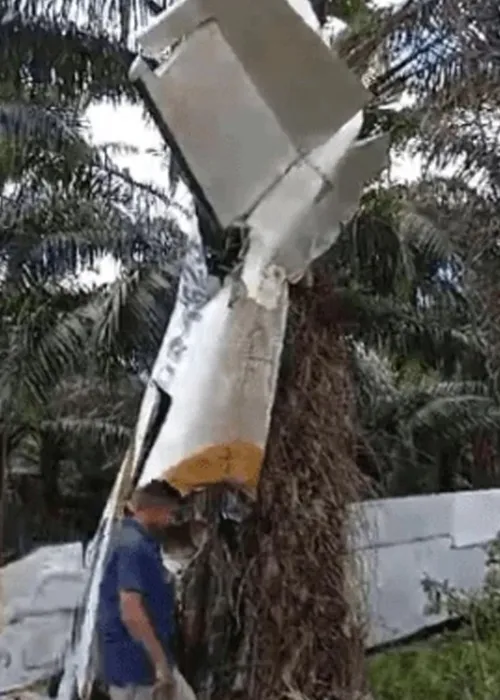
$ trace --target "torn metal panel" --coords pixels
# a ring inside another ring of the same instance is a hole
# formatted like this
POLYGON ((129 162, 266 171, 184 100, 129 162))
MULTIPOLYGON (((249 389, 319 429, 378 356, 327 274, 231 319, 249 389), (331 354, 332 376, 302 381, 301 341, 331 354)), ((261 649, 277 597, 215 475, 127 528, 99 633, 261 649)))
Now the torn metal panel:
POLYGON ((192 324, 198 319, 200 310, 208 300, 210 283, 200 235, 195 215, 192 215, 186 234, 186 249, 182 266, 175 305, 154 364, 141 405, 136 427, 134 445, 134 470, 140 468, 139 461, 147 456, 143 453, 145 440, 160 404, 160 390, 166 394, 170 394, 170 388, 176 369, 184 354, 187 340, 192 324))
POLYGON ((383 135, 356 142, 346 153, 333 173, 331 181, 324 185, 313 206, 307 209, 289 232, 286 244, 276 252, 273 262, 287 271, 287 279, 293 284, 302 278, 310 264, 333 246, 340 233, 341 225, 348 223, 356 211, 366 182, 378 175, 387 157, 389 136, 383 135))
POLYGON ((281 280, 275 307, 270 311, 249 298, 241 298, 231 307, 231 286, 227 285, 202 309, 199 320, 193 327, 187 352, 177 371, 171 387, 174 403, 147 460, 139 483, 146 483, 155 478, 164 478, 184 492, 203 484, 215 482, 228 477, 233 477, 255 492, 264 453, 278 373, 287 313, 287 289, 281 280))
POLYGON ((464 548, 489 542, 492 538, 500 533, 500 490, 495 489, 470 492, 465 492, 455 502, 451 531, 454 547, 464 548))
POLYGON ((390 546, 364 550, 362 554, 365 570, 368 574, 368 614, 370 622, 367 646, 371 648, 408 637, 423 629, 443 622, 451 616, 445 609, 436 614, 429 614, 429 602, 423 584, 426 579, 448 584, 460 590, 471 591, 479 589, 483 583, 487 554, 481 546, 458 549, 453 548, 449 537, 439 537, 428 540, 417 540, 390 546))
MULTIPOLYGON (((256 3, 251 0, 241 0, 237 4, 221 0, 183 0, 159 16, 137 39, 144 52, 157 58, 176 41, 182 39, 185 46, 196 40, 198 31, 211 22, 217 25, 223 38, 234 58, 241 66, 298 151, 303 153, 323 144, 356 112, 369 100, 369 95, 354 74, 350 72, 342 61, 335 57, 307 21, 311 12, 303 1, 293 6, 285 0, 269 0, 265 3, 256 3)), ((184 48, 180 45, 178 55, 174 51, 167 65, 167 71, 178 61, 182 62, 184 48)), ((225 89, 222 81, 211 100, 215 101, 225 89)))
POLYGON ((66 653, 70 645, 74 611, 52 611, 43 616, 30 616, 23 619, 17 624, 7 626, 0 638, 0 692, 10 692, 27 687, 40 680, 49 678, 62 669, 66 653))
POLYGON ((456 502, 455 493, 444 493, 424 496, 411 496, 402 498, 384 499, 374 499, 352 507, 353 531, 352 548, 358 550, 395 545, 413 540, 420 540, 431 539, 435 537, 449 537, 452 531, 453 514, 456 502))
POLYGON ((449 618, 449 614, 445 609, 438 614, 429 614, 429 601, 422 583, 427 579, 447 584, 452 588, 465 591, 478 590, 483 584, 486 568, 487 555, 485 546, 496 538, 500 529, 500 489, 481 491, 469 491, 371 501, 353 506, 351 513, 354 535, 352 540, 366 584, 367 595, 365 612, 369 623, 368 647, 374 647, 405 638, 419 631, 440 623, 449 618))
POLYGON ((164 392, 169 393, 176 369, 186 349, 186 342, 192 326, 200 318, 200 311, 209 299, 210 286, 214 286, 209 277, 202 242, 196 218, 193 214, 189 222, 189 226, 186 232, 186 250, 181 272, 174 309, 165 335, 152 371, 152 379, 164 392))
POLYGON ((59 609, 72 610, 79 599, 79 593, 70 586, 66 592, 61 584, 66 580, 80 580, 82 565, 83 549, 80 543, 70 543, 72 544, 47 546, 37 549, 27 556, 6 566, 1 569, 1 583, 3 608, 2 615, 5 624, 10 624, 28 615, 39 615, 59 609))
POLYGON ((250 232, 250 245, 242 277, 250 297, 258 299, 260 282, 268 265, 272 264, 283 269, 287 280, 292 283, 299 281, 313 261, 333 245, 339 233, 341 223, 347 222, 355 212, 366 181, 377 175, 384 163, 388 147, 388 137, 384 135, 355 142, 363 121, 361 112, 352 118, 330 141, 292 168, 274 189, 256 208, 249 218, 250 232), (274 224, 280 220, 279 228, 274 224))
POLYGON ((42 547, 23 559, 12 563, 0 570, 0 580, 3 608, 3 626, 0 636, 0 695, 29 686, 48 678, 62 669, 65 654, 70 644, 75 609, 80 605, 86 580, 86 574, 83 568, 83 551, 80 542, 59 546, 42 547))
POLYGON ((168 125, 195 177, 215 212, 222 226, 226 227, 247 214, 266 190, 272 187, 276 181, 298 157, 296 149, 283 131, 271 110, 259 94, 245 70, 224 39, 217 24, 210 22, 200 27, 193 38, 180 46, 178 59, 168 64, 168 71, 151 71, 144 65, 138 75, 144 83, 163 118, 168 125))
MULTIPOLYGON (((175 40, 183 39, 166 60, 154 71, 141 59, 136 60, 131 72, 132 78, 143 82, 164 122, 181 150, 192 173, 224 227, 248 216, 259 203, 287 172, 311 151, 324 145, 367 102, 368 96, 360 82, 347 68, 343 62, 331 53, 322 40, 285 0, 274 0, 261 6, 248 0, 234 5, 224 0, 185 0, 163 14, 138 39, 145 52, 159 58, 175 40)), ((296 9, 304 10, 302 1, 296 9)))

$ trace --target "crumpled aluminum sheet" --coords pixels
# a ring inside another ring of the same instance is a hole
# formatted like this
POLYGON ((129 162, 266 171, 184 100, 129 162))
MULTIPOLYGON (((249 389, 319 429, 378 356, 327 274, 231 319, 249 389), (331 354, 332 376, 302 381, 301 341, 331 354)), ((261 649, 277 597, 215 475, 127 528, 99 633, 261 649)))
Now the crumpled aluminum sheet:
POLYGON ((2 617, 3 626, 0 636, 0 695, 29 687, 38 682, 49 678, 62 669, 66 652, 71 642, 75 610, 81 602, 86 580, 86 573, 83 568, 83 550, 81 542, 61 545, 43 547, 20 560, 12 563, 0 570, 0 582, 3 606, 2 617))

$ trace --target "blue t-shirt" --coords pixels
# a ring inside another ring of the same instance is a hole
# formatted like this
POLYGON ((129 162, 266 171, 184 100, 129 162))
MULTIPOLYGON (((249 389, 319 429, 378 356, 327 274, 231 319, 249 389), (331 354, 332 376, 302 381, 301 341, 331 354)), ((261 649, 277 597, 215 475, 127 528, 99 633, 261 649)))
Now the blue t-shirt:
POLYGON ((162 644, 170 662, 174 662, 172 651, 175 619, 175 595, 173 583, 169 583, 162 563, 160 546, 137 520, 125 517, 107 562, 100 588, 98 623, 99 649, 103 681, 109 685, 121 687, 128 685, 149 685, 154 683, 155 675, 153 666, 143 645, 132 638, 121 619, 119 591, 134 591, 140 593, 158 638, 162 644))

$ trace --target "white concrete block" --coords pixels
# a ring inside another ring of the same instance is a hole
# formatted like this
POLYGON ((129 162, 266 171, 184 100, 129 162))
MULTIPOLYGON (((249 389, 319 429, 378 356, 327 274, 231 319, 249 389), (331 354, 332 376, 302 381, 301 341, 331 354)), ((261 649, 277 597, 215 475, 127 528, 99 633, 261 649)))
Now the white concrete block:
POLYGON ((355 549, 379 548, 397 544, 438 537, 450 537, 452 526, 452 514, 454 493, 368 501, 353 507, 353 523, 358 523, 357 527, 359 534, 354 535, 355 549))
POLYGON ((467 590, 480 588, 484 577, 486 556, 484 551, 478 547, 461 550, 451 549, 451 540, 447 537, 441 537, 363 551, 363 556, 368 577, 368 614, 370 621, 369 647, 404 638, 422 629, 443 621, 448 617, 445 610, 439 615, 427 615, 426 610, 429 601, 422 584, 426 577, 442 583, 448 581, 451 586, 467 590))
POLYGON ((453 504, 453 515, 451 532, 454 547, 466 547, 483 544, 494 540, 500 531, 500 489, 463 492, 455 494, 453 504))

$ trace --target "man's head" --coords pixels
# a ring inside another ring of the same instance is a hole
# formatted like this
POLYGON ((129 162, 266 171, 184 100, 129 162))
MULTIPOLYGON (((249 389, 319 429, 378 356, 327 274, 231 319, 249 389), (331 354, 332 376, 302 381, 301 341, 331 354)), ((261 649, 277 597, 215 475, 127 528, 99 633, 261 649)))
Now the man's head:
POLYGON ((133 493, 129 501, 128 508, 132 515, 138 519, 146 528, 152 532, 157 533, 167 527, 171 523, 176 512, 183 505, 183 498, 179 492, 165 481, 155 480, 142 487, 137 488, 133 493))

